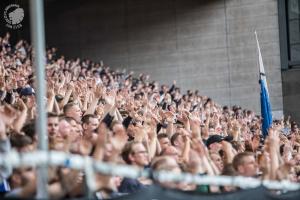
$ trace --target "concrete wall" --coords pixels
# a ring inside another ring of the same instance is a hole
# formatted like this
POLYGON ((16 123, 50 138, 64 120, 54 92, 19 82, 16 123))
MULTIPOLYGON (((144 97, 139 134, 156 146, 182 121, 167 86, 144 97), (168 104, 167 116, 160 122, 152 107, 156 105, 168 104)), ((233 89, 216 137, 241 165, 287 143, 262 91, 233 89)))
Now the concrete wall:
POLYGON ((284 113, 287 117, 288 115, 292 116, 292 119, 297 121, 298 125, 300 122, 300 108, 299 104, 300 100, 300 78, 299 80, 300 74, 300 70, 299 68, 297 69, 292 69, 287 71, 283 71, 282 73, 282 77, 283 97, 284 113))
POLYGON ((72 1, 49 1, 46 6, 46 29, 47 43, 53 46, 57 46, 61 52, 70 57, 82 57, 103 61, 114 68, 126 68, 137 73, 143 72, 151 75, 152 79, 158 80, 162 83, 171 83, 175 78, 182 89, 198 89, 201 93, 212 97, 218 102, 225 105, 239 105, 260 112, 257 57, 254 30, 257 30, 261 45, 264 62, 269 83, 269 89, 273 110, 282 112, 282 89, 280 65, 277 7, 277 0, 114 0, 94 1, 74 0, 72 1))

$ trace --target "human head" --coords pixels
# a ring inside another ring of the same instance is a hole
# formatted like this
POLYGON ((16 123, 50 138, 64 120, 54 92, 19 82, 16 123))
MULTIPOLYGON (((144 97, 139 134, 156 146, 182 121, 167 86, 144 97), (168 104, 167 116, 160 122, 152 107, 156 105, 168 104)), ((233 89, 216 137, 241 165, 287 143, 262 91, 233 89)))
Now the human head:
POLYGON ((166 149, 169 145, 170 147, 170 139, 169 139, 167 134, 163 133, 162 133, 158 135, 157 138, 159 142, 160 146, 162 150, 166 149))
POLYGON ((71 124, 63 118, 63 119, 60 120, 58 126, 58 133, 55 138, 58 139, 64 140, 66 138, 71 134, 72 134, 73 130, 73 128, 71 124))
POLYGON ((33 150, 34 148, 32 139, 29 136, 25 135, 21 135, 13 134, 10 139, 11 144, 13 148, 16 148, 18 152, 29 152, 33 150))
POLYGON ((21 188, 27 185, 30 181, 34 181, 36 176, 35 171, 32 167, 18 167, 20 168, 13 169, 11 176, 10 175, 8 182, 9 180, 9 184, 11 188, 12 189, 21 188))
POLYGON ((79 123, 81 122, 82 112, 78 104, 77 104, 73 102, 71 103, 66 104, 63 108, 64 115, 67 117, 71 117, 73 118, 79 123))
POLYGON ((179 157, 179 153, 178 151, 174 146, 170 145, 166 147, 161 153, 161 155, 166 156, 168 156, 173 157, 177 162, 179 157))
POLYGON ((213 152, 219 152, 221 150, 222 146, 221 142, 224 140, 224 137, 223 137, 219 135, 211 135, 208 139, 206 143, 207 146, 209 150, 211 150, 213 152))
POLYGON ((115 121, 114 120, 111 124, 111 128, 113 132, 113 134, 118 134, 116 135, 120 134, 122 135, 126 134, 126 130, 124 126, 121 122, 115 121))
POLYGON ((181 134, 177 132, 178 133, 173 134, 171 138, 171 144, 176 147, 176 148, 181 150, 182 148, 183 150, 184 144, 183 138, 181 134))
POLYGON ((161 157, 156 157, 152 162, 151 167, 154 171, 165 170, 169 171, 180 172, 181 170, 178 164, 174 158, 167 156, 159 156, 161 157))
POLYGON ((222 171, 224 166, 223 166, 224 164, 222 159, 219 153, 212 152, 210 155, 211 158, 214 163, 219 170, 222 171))
POLYGON ((21 97, 26 96, 30 96, 35 95, 35 92, 33 88, 29 87, 24 87, 26 88, 21 89, 20 94, 21 97))
POLYGON ((143 167, 149 164, 149 160, 147 151, 143 144, 140 142, 131 141, 131 142, 126 143, 125 147, 123 149, 122 154, 121 154, 124 161, 128 164, 136 165, 140 167, 143 167))
POLYGON ((37 135, 35 129, 35 121, 31 121, 26 124, 24 126, 21 131, 25 133, 25 135, 29 136, 33 142, 36 142, 37 140, 37 135))
POLYGON ((237 171, 239 175, 249 177, 257 176, 258 166, 253 153, 251 152, 241 152, 243 153, 238 153, 234 158, 232 163, 235 170, 237 171))
POLYGON ((71 126, 72 127, 71 130, 70 135, 71 133, 70 137, 71 135, 71 141, 76 141, 82 134, 80 127, 81 128, 80 124, 79 126, 78 124, 74 118, 70 117, 65 117, 64 120, 68 122, 71 126))
POLYGON ((294 133, 298 133, 298 129, 299 131, 297 123, 293 122, 291 124, 291 131, 294 133))
POLYGON ((82 117, 82 127, 84 131, 84 132, 88 132, 89 133, 94 132, 97 128, 99 124, 99 122, 97 116, 92 114, 89 114, 82 117))
POLYGON ((48 113, 48 124, 47 122, 48 134, 49 138, 51 138, 55 136, 58 132, 58 126, 59 120, 58 115, 57 115, 54 113, 48 113))
MULTIPOLYGON (((174 158, 167 156, 162 156, 154 159, 151 165, 152 170, 157 171, 166 171, 179 174, 181 173, 181 170, 177 162, 174 158)), ((159 182, 160 185, 167 188, 181 189, 182 187, 183 186, 179 183, 175 182, 159 182)))
POLYGON ((17 85, 19 88, 23 88, 26 84, 26 80, 25 77, 20 77, 17 81, 17 85))

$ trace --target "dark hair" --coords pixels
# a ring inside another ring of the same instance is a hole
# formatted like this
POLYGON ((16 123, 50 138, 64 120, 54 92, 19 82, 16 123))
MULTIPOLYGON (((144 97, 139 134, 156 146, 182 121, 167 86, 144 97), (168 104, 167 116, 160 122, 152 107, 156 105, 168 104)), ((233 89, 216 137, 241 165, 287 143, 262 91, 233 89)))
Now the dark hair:
POLYGON ((97 116, 93 114, 86 114, 88 115, 84 115, 82 118, 82 123, 84 124, 88 124, 91 117, 92 118, 97 118, 97 116))
POLYGON ((15 134, 10 137, 10 140, 12 147, 17 148, 22 148, 28 145, 31 145, 33 141, 29 136, 25 135, 17 135, 15 134))
POLYGON ((23 133, 24 131, 25 135, 29 136, 33 142, 35 139, 35 134, 36 136, 35 127, 35 121, 31 120, 33 121, 31 121, 23 126, 22 131, 23 133))
POLYGON ((157 139, 159 140, 163 138, 168 138, 168 135, 166 133, 162 133, 157 135, 157 139))
POLYGON ((223 111, 228 110, 228 106, 223 106, 223 111))
POLYGON ((47 115, 48 118, 54 118, 59 116, 57 114, 52 112, 48 112, 47 115))
POLYGON ((179 137, 180 133, 176 132, 178 133, 174 133, 171 138, 170 140, 172 145, 176 145, 174 144, 177 138, 179 137))
POLYGON ((221 174, 221 175, 228 176, 236 176, 238 175, 236 171, 233 166, 233 164, 226 164, 225 166, 224 164, 223 170, 221 174))
POLYGON ((282 144, 279 149, 280 155, 283 156, 285 144, 282 144))
POLYGON ((127 142, 124 147, 122 151, 121 155, 123 159, 127 164, 131 164, 131 159, 130 161, 129 156, 132 152, 133 146, 136 144, 140 144, 140 142, 132 141, 128 142, 127 142))
POLYGON ((252 143, 250 141, 246 140, 245 143, 245 151, 253 152, 253 150, 252 143))

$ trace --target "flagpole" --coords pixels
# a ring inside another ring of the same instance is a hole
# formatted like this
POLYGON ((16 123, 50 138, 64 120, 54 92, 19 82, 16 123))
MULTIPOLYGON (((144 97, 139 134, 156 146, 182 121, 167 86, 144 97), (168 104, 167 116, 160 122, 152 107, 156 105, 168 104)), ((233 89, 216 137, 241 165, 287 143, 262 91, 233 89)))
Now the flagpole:
POLYGON ((261 90, 260 93, 261 114, 262 118, 262 132, 265 137, 268 135, 268 131, 272 124, 272 110, 269 95, 268 88, 265 71, 264 68, 262 56, 258 39, 256 30, 255 32, 254 31, 256 39, 258 56, 259 70, 259 76, 260 82, 259 80, 261 90))
MULTIPOLYGON (((259 53, 258 46, 260 44, 257 43, 258 41, 257 33, 256 30, 254 32, 257 45, 257 53, 259 57, 259 53)), ((260 78, 261 80, 260 73, 260 69, 259 60, 257 63, 258 69, 259 74, 258 72, 259 85, 260 83, 260 78)))

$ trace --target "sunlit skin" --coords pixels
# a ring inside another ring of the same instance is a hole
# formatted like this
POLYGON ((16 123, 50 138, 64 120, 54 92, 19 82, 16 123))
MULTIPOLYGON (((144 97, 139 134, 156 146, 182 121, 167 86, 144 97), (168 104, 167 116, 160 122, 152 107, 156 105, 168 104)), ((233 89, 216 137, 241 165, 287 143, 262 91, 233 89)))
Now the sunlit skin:
POLYGON ((130 159, 132 164, 135 165, 140 166, 138 167, 143 167, 149 164, 149 160, 148 153, 146 149, 142 143, 136 143, 138 144, 134 144, 132 148, 132 152, 129 156, 129 160, 130 159))
POLYGON ((77 122, 81 122, 82 114, 82 112, 79 106, 77 105, 75 105, 70 108, 69 109, 65 114, 67 117, 71 117, 75 119, 77 122))
POLYGON ((55 136, 58 132, 59 128, 58 127, 59 122, 58 117, 50 117, 49 116, 47 125, 49 138, 51 138, 55 137, 55 136))
POLYGON ((170 142, 169 138, 160 138, 159 141, 160 146, 162 150, 166 149, 169 145, 170 147, 170 142))
POLYGON ((219 170, 222 171, 223 169, 223 161, 220 155, 216 153, 212 153, 210 156, 212 160, 219 170))
POLYGON ((238 166, 238 173, 243 176, 249 177, 253 177, 257 175, 258 169, 258 165, 254 157, 255 156, 248 156, 243 159, 244 161, 244 163, 242 165, 238 166))
POLYGON ((99 124, 99 120, 96 118, 89 118, 89 122, 88 123, 84 123, 82 126, 84 131, 84 133, 88 133, 89 134, 95 131, 97 128, 99 124))
POLYGON ((73 131, 73 127, 65 120, 61 120, 58 125, 58 134, 56 134, 56 139, 60 139, 63 140, 69 136, 72 132, 73 131))
POLYGON ((169 156, 171 156, 173 158, 178 162, 179 158, 179 153, 177 149, 173 146, 168 146, 165 150, 164 155, 169 156))

